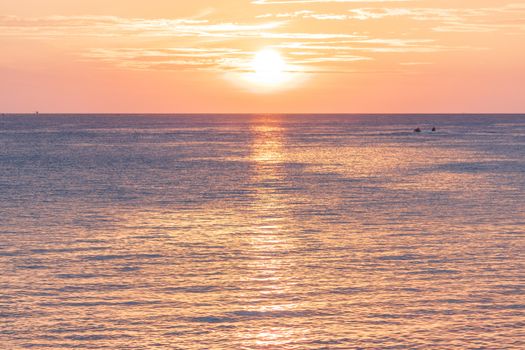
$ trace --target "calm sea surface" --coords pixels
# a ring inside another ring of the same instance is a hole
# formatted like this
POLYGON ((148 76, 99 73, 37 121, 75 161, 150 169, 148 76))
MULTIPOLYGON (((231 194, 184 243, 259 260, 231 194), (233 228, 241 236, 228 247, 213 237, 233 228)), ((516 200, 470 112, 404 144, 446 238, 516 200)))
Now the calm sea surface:
POLYGON ((525 116, 494 115, 348 116, 320 115, 294 116, 261 115, 129 116, 40 116, 0 116, 0 349, 524 349, 525 343, 525 116), (423 133, 411 132, 419 126, 423 133))

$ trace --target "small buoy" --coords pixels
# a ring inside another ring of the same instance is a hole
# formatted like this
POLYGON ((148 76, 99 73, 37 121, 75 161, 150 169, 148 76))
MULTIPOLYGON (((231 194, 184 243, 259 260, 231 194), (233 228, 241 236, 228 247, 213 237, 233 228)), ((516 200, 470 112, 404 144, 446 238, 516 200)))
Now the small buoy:
POLYGON ((432 130, 432 132, 435 132, 436 131, 436 127, 433 127, 432 130))

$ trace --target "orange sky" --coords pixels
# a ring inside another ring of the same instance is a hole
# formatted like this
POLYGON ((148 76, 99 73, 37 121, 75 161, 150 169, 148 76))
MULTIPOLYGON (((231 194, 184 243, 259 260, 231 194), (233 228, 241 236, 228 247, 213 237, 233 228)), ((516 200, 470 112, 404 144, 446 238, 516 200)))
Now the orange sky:
POLYGON ((348 0, 103 0, 1 0, 0 8, 0 112, 161 112, 174 113, 197 112, 353 113, 452 112, 525 112, 525 1, 513 0, 380 0, 370 1, 348 0), (255 54, 266 47, 278 51, 286 62, 286 81, 276 86, 262 87, 243 78, 253 70, 251 63, 255 54))

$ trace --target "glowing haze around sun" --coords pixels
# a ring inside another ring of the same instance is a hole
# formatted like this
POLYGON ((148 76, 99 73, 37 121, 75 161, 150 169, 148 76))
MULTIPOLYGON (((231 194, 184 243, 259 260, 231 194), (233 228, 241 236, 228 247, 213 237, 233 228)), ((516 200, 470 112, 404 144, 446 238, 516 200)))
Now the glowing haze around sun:
POLYGON ((143 1, 0 0, 0 112, 123 112, 140 113, 154 112, 323 113, 389 113, 424 112, 522 113, 525 109, 522 86, 525 79, 525 0, 372 0, 206 0, 190 1, 156 0, 143 1))

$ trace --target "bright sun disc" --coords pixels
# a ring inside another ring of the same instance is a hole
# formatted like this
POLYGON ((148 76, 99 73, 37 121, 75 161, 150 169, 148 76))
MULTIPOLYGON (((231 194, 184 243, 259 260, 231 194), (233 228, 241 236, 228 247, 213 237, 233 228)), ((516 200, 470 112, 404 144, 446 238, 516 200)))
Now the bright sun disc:
POLYGON ((258 52, 255 56, 252 62, 252 68, 254 72, 252 76, 254 82, 263 85, 278 85, 284 82, 286 77, 286 63, 277 51, 270 49, 265 49, 258 52))

